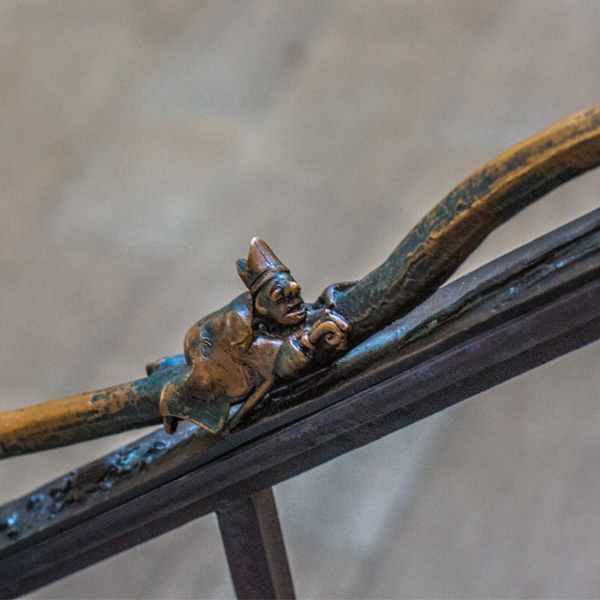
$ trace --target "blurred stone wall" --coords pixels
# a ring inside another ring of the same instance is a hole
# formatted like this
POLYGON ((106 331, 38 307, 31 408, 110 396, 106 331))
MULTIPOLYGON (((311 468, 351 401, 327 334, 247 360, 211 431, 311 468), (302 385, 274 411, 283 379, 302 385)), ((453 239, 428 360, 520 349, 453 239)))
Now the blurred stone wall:
MULTIPOLYGON (((507 147, 572 113, 600 102, 600 3, 596 0, 429 0, 249 1, 4 0, 0 6, 0 405, 5 410, 140 377, 148 360, 180 352, 187 327, 243 290, 233 265, 254 235, 263 236, 292 270, 310 301, 329 283, 359 277, 380 263, 417 220, 463 178, 507 147)), ((599 348, 597 343, 275 488, 298 595, 317 598, 600 597, 600 457, 599 348)), ((211 515, 32 594, 36 598, 232 598, 233 594, 215 521, 211 515)), ((462 273, 598 206, 600 173, 592 173, 558 190, 493 234, 461 269, 462 273)), ((136 432, 0 463, 0 500, 6 501, 71 468, 142 434, 136 432)))

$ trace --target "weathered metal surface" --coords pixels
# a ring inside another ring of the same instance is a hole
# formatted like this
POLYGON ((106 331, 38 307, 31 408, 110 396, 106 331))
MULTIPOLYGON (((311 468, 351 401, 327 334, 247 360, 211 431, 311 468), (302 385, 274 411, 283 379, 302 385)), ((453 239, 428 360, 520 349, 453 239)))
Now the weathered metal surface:
POLYGON ((151 363, 148 379, 0 415, 0 458, 76 442, 156 422, 163 417, 167 432, 173 433, 180 419, 189 420, 218 435, 238 425, 276 387, 329 364, 379 330, 405 314, 429 297, 493 229, 558 185, 600 164, 600 107, 595 107, 566 119, 510 149, 470 176, 428 213, 382 265, 359 281, 329 286, 314 304, 303 303, 299 286, 264 242, 253 240, 248 260, 238 260, 238 272, 250 291, 233 300, 229 305, 199 321, 188 333, 185 344, 185 362, 171 358, 151 363), (232 405, 242 405, 236 415, 231 411, 232 405))
POLYGON ((237 597, 241 599, 294 599, 295 595, 291 575, 272 488, 267 488, 256 492, 250 496, 226 503, 217 510, 218 521, 237 597))
POLYGON ((430 299, 406 317, 366 341, 328 369, 277 390, 271 406, 251 416, 248 426, 215 444, 213 435, 189 425, 171 437, 160 431, 69 474, 0 509, 0 597, 9 597, 27 592, 214 510, 226 503, 272 485, 389 433, 600 337, 600 211, 596 211, 438 290, 430 299))
POLYGON ((350 345, 362 340, 381 328, 381 322, 387 323, 405 314, 421 302, 449 277, 464 260, 494 229, 559 185, 600 164, 600 107, 594 107, 563 120, 506 151, 468 177, 431 210, 409 233, 383 264, 351 287, 334 294, 332 300, 335 310, 351 324, 350 345))
POLYGON ((70 397, 52 401, 9 412, 0 413, 0 458, 51 448, 113 433, 120 430, 158 424, 162 422, 158 407, 161 389, 179 373, 185 362, 181 355, 163 361, 161 370, 146 378, 98 391, 87 392, 70 397))

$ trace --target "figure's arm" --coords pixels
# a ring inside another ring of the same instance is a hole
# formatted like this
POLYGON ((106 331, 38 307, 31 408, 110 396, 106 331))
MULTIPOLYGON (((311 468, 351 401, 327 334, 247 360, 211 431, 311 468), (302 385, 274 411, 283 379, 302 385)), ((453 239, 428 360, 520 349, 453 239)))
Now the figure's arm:
POLYGON ((283 380, 293 379, 327 364, 344 354, 348 347, 348 335, 351 327, 343 318, 328 309, 324 309, 321 315, 314 324, 301 333, 286 339, 283 344, 277 356, 274 370, 277 377, 283 380))
POLYGON ((292 380, 316 369, 344 353, 347 347, 349 324, 337 315, 333 314, 329 309, 325 309, 319 319, 303 333, 286 338, 277 354, 272 376, 266 379, 250 396, 228 422, 229 430, 235 429, 250 411, 258 406, 279 381, 292 380))

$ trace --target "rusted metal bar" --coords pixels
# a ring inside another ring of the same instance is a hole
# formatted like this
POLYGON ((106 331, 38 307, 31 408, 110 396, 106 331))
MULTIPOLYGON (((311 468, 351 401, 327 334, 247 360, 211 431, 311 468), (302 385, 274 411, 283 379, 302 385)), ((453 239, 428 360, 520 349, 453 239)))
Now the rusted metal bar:
POLYGON ((248 427, 214 445, 208 435, 190 426, 172 436, 156 433, 44 486, 33 494, 0 507, 0 597, 11 597, 30 591, 221 507, 223 503, 247 496, 376 439, 600 337, 600 211, 596 211, 501 258, 443 288, 406 317, 366 341, 332 366, 274 394, 271 409, 252 419, 248 427))
POLYGON ((238 599, 293 599, 295 595, 280 524, 272 488, 267 488, 240 499, 226 503, 216 511, 233 583, 238 599))

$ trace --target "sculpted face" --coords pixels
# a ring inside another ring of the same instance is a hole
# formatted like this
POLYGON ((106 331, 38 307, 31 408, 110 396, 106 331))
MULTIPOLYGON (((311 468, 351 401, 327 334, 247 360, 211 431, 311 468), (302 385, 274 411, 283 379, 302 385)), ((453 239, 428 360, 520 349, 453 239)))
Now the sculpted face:
POLYGON ((297 326, 302 324, 306 317, 306 311, 301 294, 300 286, 289 273, 280 273, 259 290, 255 299, 255 308, 266 320, 275 322, 280 325, 287 326, 297 326))

